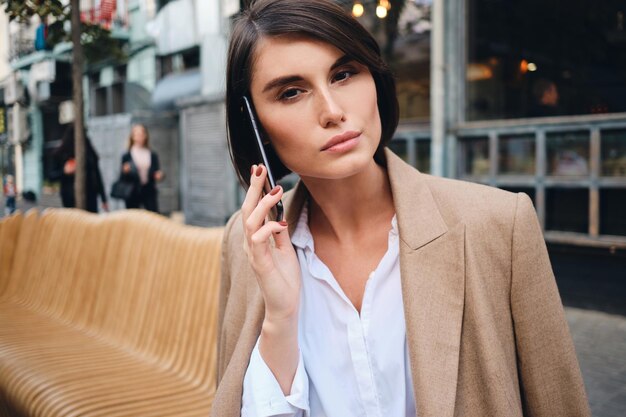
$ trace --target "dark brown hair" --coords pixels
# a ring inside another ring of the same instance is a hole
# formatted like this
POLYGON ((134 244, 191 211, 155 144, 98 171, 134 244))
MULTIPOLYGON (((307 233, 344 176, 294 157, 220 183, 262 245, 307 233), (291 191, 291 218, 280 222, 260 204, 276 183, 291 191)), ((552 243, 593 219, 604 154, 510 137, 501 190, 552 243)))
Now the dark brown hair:
MULTIPOLYGON (((380 116, 382 129, 381 140, 375 154, 376 161, 384 164, 383 149, 392 137, 398 124, 399 111, 394 78, 381 56, 378 44, 365 28, 339 6, 329 0, 256 0, 239 15, 233 26, 228 53, 227 72, 226 103, 229 148, 232 161, 242 186, 249 187, 249 170, 252 165, 260 162, 249 124, 242 109, 242 97, 250 94, 250 88, 255 48, 260 38, 284 35, 301 36, 325 42, 334 46, 356 61, 366 66, 372 74, 376 87, 378 108, 380 116)), ((269 143, 265 149, 275 177, 279 179, 291 172, 280 160, 269 143)))

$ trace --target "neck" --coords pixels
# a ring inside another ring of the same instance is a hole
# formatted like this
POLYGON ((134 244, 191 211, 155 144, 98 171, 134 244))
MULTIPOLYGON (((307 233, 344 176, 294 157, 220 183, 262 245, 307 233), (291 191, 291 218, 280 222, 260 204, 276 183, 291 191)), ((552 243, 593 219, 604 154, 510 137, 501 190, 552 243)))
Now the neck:
POLYGON ((378 165, 373 161, 366 169, 350 177, 337 180, 302 178, 311 196, 309 211, 309 226, 314 236, 322 234, 332 239, 343 242, 358 239, 368 233, 374 228, 379 226, 386 227, 390 222, 395 212, 388 175, 386 169, 378 165))

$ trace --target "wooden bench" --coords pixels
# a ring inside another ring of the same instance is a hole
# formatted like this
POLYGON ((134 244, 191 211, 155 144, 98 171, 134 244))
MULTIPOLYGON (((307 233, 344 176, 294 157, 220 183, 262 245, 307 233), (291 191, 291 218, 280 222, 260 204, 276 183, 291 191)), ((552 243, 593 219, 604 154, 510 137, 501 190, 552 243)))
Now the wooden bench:
POLYGON ((160 216, 142 211, 126 211, 100 216, 72 209, 50 209, 41 214, 33 211, 3 219, 0 223, 0 416, 208 416, 216 386, 216 346, 220 257, 222 229, 205 229, 176 224, 160 216))

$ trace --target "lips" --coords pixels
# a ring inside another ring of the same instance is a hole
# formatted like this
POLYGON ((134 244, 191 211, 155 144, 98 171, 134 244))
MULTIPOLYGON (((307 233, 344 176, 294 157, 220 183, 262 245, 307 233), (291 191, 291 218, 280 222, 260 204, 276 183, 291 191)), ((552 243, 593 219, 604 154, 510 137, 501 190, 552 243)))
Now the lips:
POLYGON ((361 132, 355 131, 348 131, 341 134, 337 135, 333 137, 322 147, 321 151, 329 150, 331 148, 341 143, 349 141, 358 137, 361 135, 361 132))

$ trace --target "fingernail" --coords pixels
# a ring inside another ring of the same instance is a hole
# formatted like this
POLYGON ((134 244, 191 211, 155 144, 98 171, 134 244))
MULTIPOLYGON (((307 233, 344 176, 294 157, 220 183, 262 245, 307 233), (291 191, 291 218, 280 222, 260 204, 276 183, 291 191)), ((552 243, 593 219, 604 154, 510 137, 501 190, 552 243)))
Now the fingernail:
POLYGON ((252 175, 254 173, 255 167, 257 165, 252 165, 250 171, 250 175, 252 175))
POLYGON ((256 171, 255 175, 258 177, 260 177, 263 171, 263 167, 262 166, 258 166, 256 169, 256 171))
POLYGON ((278 222, 281 226, 286 226, 289 224, 284 220, 282 220, 278 222))
POLYGON ((270 195, 276 195, 279 191, 282 188, 279 186, 274 187, 270 192, 270 195))

